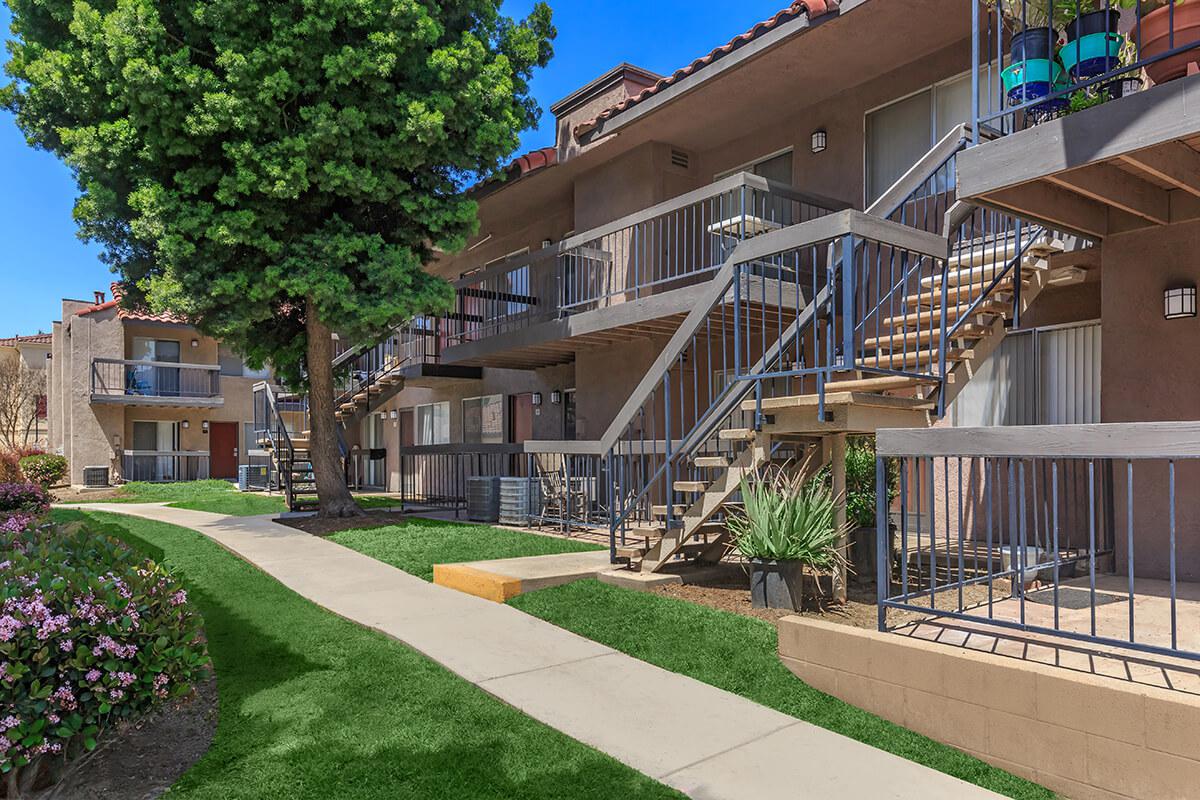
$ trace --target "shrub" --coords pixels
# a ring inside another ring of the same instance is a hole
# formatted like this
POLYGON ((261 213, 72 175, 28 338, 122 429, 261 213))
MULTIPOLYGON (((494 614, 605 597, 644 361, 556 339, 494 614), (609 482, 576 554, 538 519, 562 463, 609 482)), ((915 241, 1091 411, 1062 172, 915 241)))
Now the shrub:
POLYGON ((137 718, 169 697, 187 692, 207 663, 198 617, 191 609, 178 581, 161 567, 140 557, 117 540, 89 532, 77 523, 66 527, 44 526, 15 533, 0 533, 0 716, 0 769, 21 792, 31 791, 47 769, 58 770, 70 759, 95 747, 97 738, 115 722, 137 718))
MULTIPOLYGON (((846 453, 846 485, 848 518, 856 528, 874 528, 876 524, 876 454, 874 436, 862 436, 849 438, 846 453)), ((886 477, 888 485, 888 506, 898 493, 899 466, 897 459, 888 459, 886 463, 886 477)))
POLYGON ((42 487, 31 483, 0 483, 0 532, 16 533, 24 530, 49 509, 50 502, 48 494, 42 487))
POLYGON ((63 479, 67 472, 67 461, 63 456, 48 454, 30 455, 20 459, 19 466, 26 479, 47 488, 57 484, 63 479))
POLYGON ((24 477, 19 466, 19 458, 17 454, 12 452, 0 450, 0 483, 17 483, 23 481, 24 477))

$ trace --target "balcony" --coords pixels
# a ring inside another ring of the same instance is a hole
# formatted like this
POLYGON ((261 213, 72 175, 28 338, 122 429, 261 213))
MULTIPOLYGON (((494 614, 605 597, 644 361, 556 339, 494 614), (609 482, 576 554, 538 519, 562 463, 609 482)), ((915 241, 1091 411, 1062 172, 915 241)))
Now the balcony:
POLYGON ((578 348, 589 344, 670 334, 696 302, 698 288, 713 277, 739 242, 761 234, 808 221, 848 207, 844 202, 812 195, 749 173, 741 173, 574 236, 537 252, 517 256, 468 275, 457 283, 455 308, 444 320, 447 332, 442 359, 449 363, 527 368, 570 362, 578 348))
POLYGON ((209 479, 209 453, 205 451, 146 451, 124 450, 122 462, 122 476, 125 481, 137 481, 163 483, 202 480, 209 479))
POLYGON ((974 144, 958 161, 958 196, 1093 238, 1200 217, 1200 78, 1200 6, 1191 2, 1118 10, 1116 1, 1002 0, 1002 14, 985 14, 977 5, 972 29, 977 53, 974 144))
POLYGON ((220 367, 215 365, 98 358, 93 360, 91 374, 91 403, 142 406, 206 408, 221 407, 224 403, 220 385, 220 367))

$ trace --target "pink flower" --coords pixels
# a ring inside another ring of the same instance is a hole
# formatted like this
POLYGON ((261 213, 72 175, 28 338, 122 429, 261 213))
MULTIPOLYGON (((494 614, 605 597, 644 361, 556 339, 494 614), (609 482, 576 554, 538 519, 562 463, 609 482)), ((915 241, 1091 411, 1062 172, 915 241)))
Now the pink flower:
POLYGON ((56 714, 52 712, 47 714, 47 719, 50 724, 58 724, 62 719, 56 714))
POLYGON ((97 669, 90 669, 85 675, 85 680, 90 683, 94 683, 100 680, 103 674, 97 669))
POLYGON ((0 720, 0 731, 6 731, 16 727, 21 724, 20 718, 14 715, 10 715, 0 720))
POLYGON ((60 651, 67 653, 71 652, 74 648, 74 644, 72 640, 66 639, 68 640, 62 640, 59 645, 60 651))
POLYGON ((136 681, 136 675, 128 672, 121 671, 115 673, 115 677, 122 687, 128 687, 136 681))
POLYGON ((182 605, 187 602, 187 595, 185 590, 180 589, 171 596, 170 603, 173 606, 177 606, 182 605))
POLYGON ((51 696, 51 700, 64 710, 71 711, 77 709, 77 704, 76 699, 70 687, 66 685, 61 685, 51 696))

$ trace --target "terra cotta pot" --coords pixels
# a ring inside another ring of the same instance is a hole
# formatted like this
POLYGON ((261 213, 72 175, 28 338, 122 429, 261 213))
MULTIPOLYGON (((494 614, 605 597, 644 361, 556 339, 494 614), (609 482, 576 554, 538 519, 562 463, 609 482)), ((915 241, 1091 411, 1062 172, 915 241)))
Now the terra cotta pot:
MULTIPOLYGON (((1148 65, 1145 69, 1151 80, 1158 84, 1185 76, 1191 63, 1200 64, 1200 0, 1183 0, 1154 10, 1142 17, 1140 24, 1141 59, 1151 58, 1172 49, 1171 35, 1173 26, 1175 48, 1194 43, 1195 48, 1148 65)), ((1136 38, 1138 31, 1130 34, 1136 38)))

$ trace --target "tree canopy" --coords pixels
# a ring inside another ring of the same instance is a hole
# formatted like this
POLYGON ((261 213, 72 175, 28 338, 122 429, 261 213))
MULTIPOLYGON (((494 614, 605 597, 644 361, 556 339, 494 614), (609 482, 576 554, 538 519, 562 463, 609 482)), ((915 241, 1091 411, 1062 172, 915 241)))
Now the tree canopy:
POLYGON ((74 170, 81 191, 74 212, 83 237, 103 244, 105 259, 126 279, 131 300, 188 314, 207 332, 228 342, 255 363, 270 361, 286 380, 297 382, 306 352, 306 313, 356 341, 370 341, 415 314, 449 306, 452 289, 422 269, 439 250, 458 250, 476 226, 475 204, 462 192, 467 179, 494 172, 516 149, 520 132, 534 125, 538 109, 528 93, 532 69, 548 62, 554 31, 549 8, 540 2, 523 21, 504 17, 496 0, 8 0, 14 14, 7 71, 15 80, 0 92, 31 144, 56 153, 74 170))

